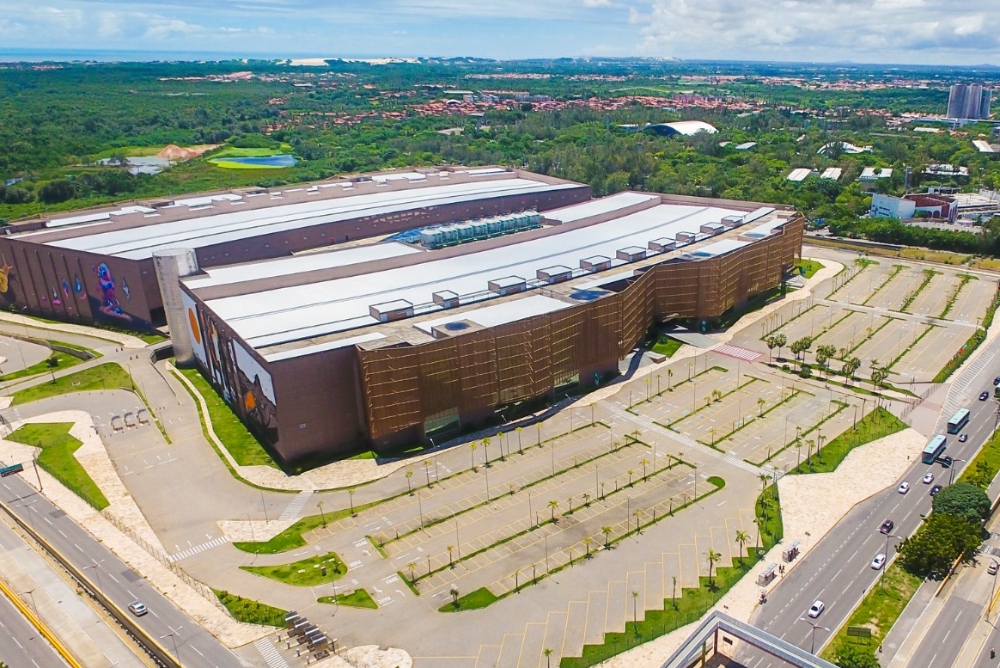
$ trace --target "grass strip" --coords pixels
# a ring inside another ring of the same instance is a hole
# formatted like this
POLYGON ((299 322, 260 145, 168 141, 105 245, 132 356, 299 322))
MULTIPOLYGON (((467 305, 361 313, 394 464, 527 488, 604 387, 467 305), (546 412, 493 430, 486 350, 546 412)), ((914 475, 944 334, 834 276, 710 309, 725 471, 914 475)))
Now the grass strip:
MULTIPOLYGON (((432 520, 424 521, 423 525, 402 533, 395 534, 393 538, 383 539, 381 535, 376 537, 368 536, 370 542, 383 552, 382 546, 390 544, 426 529, 495 503, 497 499, 512 493, 513 492, 500 492, 489 499, 465 508, 459 511, 432 520)), ((636 444, 651 447, 626 433, 624 445, 606 452, 602 452, 588 459, 578 461, 572 465, 522 485, 519 491, 528 489, 578 468, 588 465, 610 455, 617 453, 620 448, 636 444), (629 438, 632 442, 626 442, 629 438)), ((669 463, 666 468, 660 470, 669 470, 669 463)), ((651 475, 655 475, 658 471, 654 471, 651 475)))
POLYGON ((53 381, 36 385, 16 392, 12 396, 12 405, 23 404, 65 394, 77 392, 123 389, 130 391, 135 390, 131 377, 118 363, 105 363, 82 370, 75 373, 57 378, 53 381))
POLYGON ((240 466, 250 466, 261 465, 280 468, 258 440, 246 427, 225 401, 219 395, 197 369, 178 369, 195 387, 208 407, 208 418, 217 436, 240 466))
POLYGON ((904 350, 885 367, 885 370, 889 370, 911 351, 920 341, 937 326, 932 324, 930 325, 926 325, 926 329, 904 350))
POLYGON ((378 605, 368 592, 364 588, 359 588, 353 592, 331 596, 318 597, 317 602, 321 603, 342 605, 350 607, 368 609, 378 609, 378 605))
POLYGON ((968 274, 957 274, 957 276, 960 280, 959 284, 951 294, 943 310, 937 317, 940 319, 945 319, 947 315, 952 309, 962 289, 972 280, 977 280, 976 276, 968 274))
POLYGON ((807 259, 801 259, 795 262, 794 270, 806 279, 812 278, 818 271, 825 267, 821 263, 815 260, 807 259))
POLYGON ((908 309, 919 295, 933 279, 935 275, 939 275, 943 273, 932 269, 923 269, 924 278, 920 285, 912 292, 908 295, 899 309, 900 312, 909 313, 908 309))
POLYGON ((66 353, 55 351, 49 357, 42 361, 23 369, 0 376, 0 381, 11 381, 16 379, 28 377, 48 372, 53 373, 57 370, 65 369, 74 366, 84 361, 80 358, 66 353))
POLYGON ((898 319, 893 317, 879 316, 885 319, 883 323, 873 330, 865 337, 855 345, 849 349, 843 357, 846 358, 848 357, 879 333, 883 328, 889 325, 892 321, 898 319))
POLYGON ((74 423, 30 423, 22 426, 9 435, 6 439, 40 448, 37 460, 38 465, 86 502, 99 511, 109 506, 109 503, 97 485, 73 454, 83 443, 68 433, 74 423))
POLYGON ((500 599, 487 588, 482 587, 467 594, 456 598, 451 602, 444 605, 437 609, 440 612, 454 612, 466 610, 482 609, 490 605, 500 599))
POLYGON ((843 282, 828 295, 828 299, 832 299, 833 295, 835 294, 859 275, 863 273, 869 266, 878 265, 880 262, 866 258, 858 258, 854 260, 854 266, 860 267, 860 269, 851 273, 843 282))
POLYGON ((683 345, 681 341, 669 337, 665 337, 654 344, 651 350, 656 353, 662 354, 669 358, 673 356, 683 345))
MULTIPOLYGON (((757 559, 732 559, 732 565, 714 569, 713 578, 699 577, 699 588, 682 588, 677 597, 675 588, 671 590, 672 597, 663 600, 663 610, 646 610, 643 620, 627 620, 625 631, 620 633, 608 633, 604 635, 604 642, 599 645, 585 645, 581 657, 563 657, 559 664, 560 668, 589 668, 623 652, 699 620, 748 572, 757 559)), ((758 523, 762 528, 762 540, 758 545, 758 554, 763 554, 781 539, 783 531, 776 490, 772 484, 757 500, 758 523)))
POLYGON ((886 280, 875 289, 862 303, 862 305, 867 305, 869 301, 873 298, 895 278, 903 269, 908 268, 904 265, 897 265, 892 265, 892 270, 886 280))
POLYGON ((261 576, 294 586, 312 586, 332 582, 339 579, 347 573, 347 567, 335 552, 328 553, 314 556, 288 564, 269 566, 241 566, 239 569, 261 576))
POLYGON ((853 449, 907 428, 905 423, 883 407, 878 407, 860 419, 856 426, 849 428, 822 447, 810 458, 787 473, 791 474, 826 473, 834 471, 853 449))
POLYGON ((852 650, 874 654, 919 587, 922 579, 907 572, 895 563, 886 567, 881 586, 873 586, 847 620, 837 631, 819 656, 832 661, 838 661, 842 654, 852 650), (861 639, 847 636, 847 630, 851 627, 863 627, 871 630, 871 639, 861 639))
MULTIPOLYGON (((323 514, 304 517, 267 541, 255 542, 233 542, 234 547, 248 553, 261 554, 275 554, 289 551, 307 545, 303 535, 315 529, 323 527, 330 523, 334 523, 351 515, 351 509, 344 509, 323 514)), ((366 509, 384 503, 390 499, 386 499, 354 507, 354 514, 366 509)))
POLYGON ((284 618, 288 611, 273 607, 257 601, 232 594, 226 591, 212 589, 216 596, 231 614, 236 621, 247 623, 277 627, 281 628, 285 626, 284 618))
POLYGON ((673 425, 683 421, 710 407, 712 403, 720 402, 729 396, 739 391, 749 385, 755 382, 768 382, 749 375, 750 380, 735 388, 714 398, 710 396, 704 398, 710 400, 703 406, 698 407, 691 412, 669 423, 665 424, 654 421, 654 423, 662 427, 676 431, 673 427, 673 425))

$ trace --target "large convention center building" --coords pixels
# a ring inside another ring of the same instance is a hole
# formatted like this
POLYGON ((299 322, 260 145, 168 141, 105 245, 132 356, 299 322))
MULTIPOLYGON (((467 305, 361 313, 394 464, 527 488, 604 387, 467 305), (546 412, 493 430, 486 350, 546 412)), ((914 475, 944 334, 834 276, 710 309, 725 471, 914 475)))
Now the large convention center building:
POLYGON ((6 304, 59 319, 139 325, 168 320, 178 363, 195 363, 246 423, 287 467, 369 447, 384 451, 412 443, 438 440, 495 420, 523 402, 544 399, 572 386, 590 386, 617 372, 619 363, 654 324, 677 318, 704 323, 780 284, 801 252, 803 217, 792 209, 739 202, 633 192, 592 200, 587 186, 515 170, 455 168, 380 174, 285 189, 226 193, 32 222, 0 239, 6 304))

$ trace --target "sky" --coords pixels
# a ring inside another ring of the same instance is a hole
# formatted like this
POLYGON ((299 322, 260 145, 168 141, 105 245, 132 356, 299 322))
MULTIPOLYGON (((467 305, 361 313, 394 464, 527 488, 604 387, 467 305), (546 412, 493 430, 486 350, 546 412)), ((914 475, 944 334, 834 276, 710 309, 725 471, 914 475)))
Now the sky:
POLYGON ((381 56, 474 57, 507 59, 594 56, 635 56, 701 59, 971 65, 1000 63, 1000 0, 295 0, 158 0, 150 3, 119 0, 0 0, 0 49, 170 51, 252 56, 375 57, 381 56))

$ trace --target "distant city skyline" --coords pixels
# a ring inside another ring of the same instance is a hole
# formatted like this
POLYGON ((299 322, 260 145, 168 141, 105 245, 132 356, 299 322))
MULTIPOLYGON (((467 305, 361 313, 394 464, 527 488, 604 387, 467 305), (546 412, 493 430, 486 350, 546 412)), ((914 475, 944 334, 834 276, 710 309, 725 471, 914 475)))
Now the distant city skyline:
POLYGON ((141 53, 217 53, 235 56, 356 57, 476 57, 505 59, 595 56, 807 62, 945 65, 1000 65, 1000 16, 987 0, 789 0, 779 3, 768 0, 498 0, 485 3, 451 0, 371 0, 339 6, 317 0, 218 0, 212 4, 185 0, 163 3, 110 0, 48 0, 32 6, 1 0, 0 42, 6 50, 31 49, 42 51, 96 50, 141 53))

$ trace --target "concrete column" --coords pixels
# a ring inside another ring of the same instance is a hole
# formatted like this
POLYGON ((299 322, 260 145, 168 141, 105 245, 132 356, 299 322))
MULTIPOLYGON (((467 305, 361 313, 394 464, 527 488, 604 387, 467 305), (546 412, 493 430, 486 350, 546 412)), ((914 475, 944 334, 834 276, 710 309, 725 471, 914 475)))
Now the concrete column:
POLYGON ((194 249, 177 248, 157 251, 153 253, 154 264, 167 322, 170 331, 176 363, 180 366, 190 366, 195 363, 189 323, 182 297, 180 278, 198 273, 200 271, 194 249))

